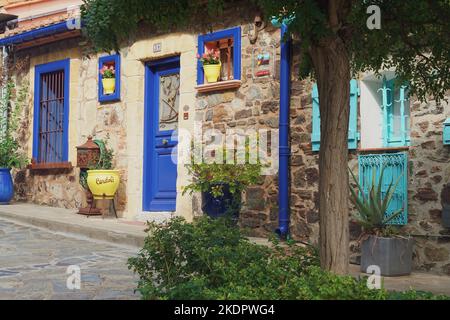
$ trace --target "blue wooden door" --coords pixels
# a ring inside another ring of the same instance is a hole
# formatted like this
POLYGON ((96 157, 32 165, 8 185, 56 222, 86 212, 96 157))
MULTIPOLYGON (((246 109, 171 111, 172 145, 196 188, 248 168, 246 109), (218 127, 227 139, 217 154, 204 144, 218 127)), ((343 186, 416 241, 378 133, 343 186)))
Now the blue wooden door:
POLYGON ((176 207, 177 151, 177 143, 176 134, 178 127, 180 72, 179 57, 170 58, 149 63, 146 69, 145 117, 144 134, 144 161, 143 194, 143 211, 175 211, 176 207))

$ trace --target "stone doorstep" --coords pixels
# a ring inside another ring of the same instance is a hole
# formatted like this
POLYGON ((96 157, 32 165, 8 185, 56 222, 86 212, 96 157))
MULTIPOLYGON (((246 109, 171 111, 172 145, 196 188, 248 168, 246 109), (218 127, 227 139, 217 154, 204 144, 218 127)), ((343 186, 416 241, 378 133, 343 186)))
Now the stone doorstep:
POLYGON ((146 227, 144 223, 120 219, 96 217, 94 216, 88 217, 76 214, 76 210, 35 205, 22 203, 24 204, 16 204, 0 206, 0 218, 2 218, 46 229, 51 231, 82 236, 97 240, 104 241, 114 244, 142 248, 146 234, 144 231, 146 227))

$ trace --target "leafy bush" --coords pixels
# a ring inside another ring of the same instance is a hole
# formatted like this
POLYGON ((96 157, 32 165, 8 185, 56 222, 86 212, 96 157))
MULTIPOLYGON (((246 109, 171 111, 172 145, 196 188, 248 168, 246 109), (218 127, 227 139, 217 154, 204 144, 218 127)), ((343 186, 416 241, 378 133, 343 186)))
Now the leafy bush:
MULTIPOLYGON (((202 217, 189 224, 181 218, 176 218, 164 225, 149 223, 149 235, 145 241, 144 247, 137 256, 129 259, 129 268, 141 276, 137 287, 144 299, 322 299, 388 299, 391 295, 384 290, 369 290, 364 279, 358 280, 350 276, 339 276, 320 270, 317 251, 311 247, 301 247, 292 243, 283 246, 274 241, 272 247, 259 245, 250 242, 242 236, 238 228, 233 227, 230 220, 202 217)), ((406 298, 430 298, 431 296, 410 295, 406 298)), ((402 294, 398 294, 395 299, 401 298, 402 294)))
POLYGON ((106 139, 98 139, 94 140, 94 144, 95 143, 99 146, 100 150, 100 156, 98 162, 95 164, 90 165, 90 169, 93 170, 110 170, 113 168, 113 164, 112 164, 114 156, 114 151, 110 148, 108 148, 109 135, 108 137, 107 135, 106 139))
POLYGON ((28 162, 26 155, 20 151, 20 143, 14 135, 15 132, 18 127, 19 115, 27 101, 28 93, 28 84, 25 82, 17 93, 14 81, 8 81, 5 85, 5 93, 0 103, 0 168, 20 168, 27 164, 28 162), (6 118, 5 115, 9 115, 6 118))

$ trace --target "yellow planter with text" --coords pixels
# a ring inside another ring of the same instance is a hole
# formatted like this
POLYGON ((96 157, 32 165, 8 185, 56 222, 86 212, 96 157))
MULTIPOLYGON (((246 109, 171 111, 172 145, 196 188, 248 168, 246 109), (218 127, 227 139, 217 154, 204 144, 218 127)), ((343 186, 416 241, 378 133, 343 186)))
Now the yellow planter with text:
POLYGON ((87 173, 88 173, 87 182, 89 188, 93 195, 94 199, 113 199, 116 192, 119 186, 120 179, 120 175, 118 170, 88 170, 87 173))

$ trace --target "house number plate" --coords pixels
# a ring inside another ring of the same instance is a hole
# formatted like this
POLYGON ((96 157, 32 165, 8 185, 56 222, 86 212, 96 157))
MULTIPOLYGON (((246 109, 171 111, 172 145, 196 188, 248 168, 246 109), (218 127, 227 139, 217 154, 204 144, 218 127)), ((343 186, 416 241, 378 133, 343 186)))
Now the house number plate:
POLYGON ((153 51, 154 53, 159 52, 161 52, 162 46, 162 44, 160 43, 155 43, 153 46, 153 51))

